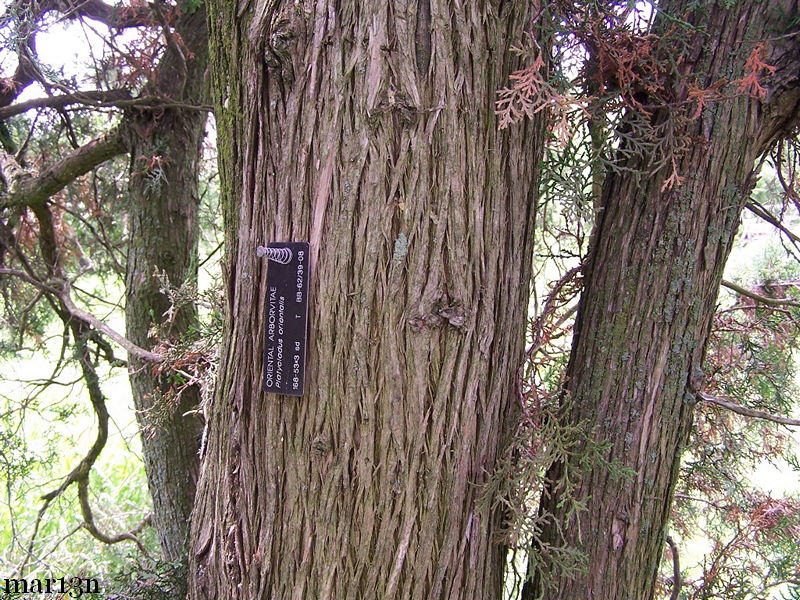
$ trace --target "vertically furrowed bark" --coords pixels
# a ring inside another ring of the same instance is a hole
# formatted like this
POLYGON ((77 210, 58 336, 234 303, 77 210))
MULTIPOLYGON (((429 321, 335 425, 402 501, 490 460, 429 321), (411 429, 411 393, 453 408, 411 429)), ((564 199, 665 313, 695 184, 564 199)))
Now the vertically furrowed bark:
MULTIPOLYGON (((797 0, 710 2, 693 12, 683 0, 660 2, 660 10, 688 19, 697 28, 681 68, 698 75, 701 88, 738 72, 756 44, 765 41, 765 62, 778 68, 774 76, 763 79, 768 91, 764 99, 745 96, 717 103, 677 134, 693 136, 691 149, 679 160, 678 171, 685 179, 671 190, 662 192, 664 175, 637 183, 627 172, 609 172, 603 190, 602 204, 585 277, 565 386, 574 406, 567 418, 571 424, 588 423, 595 440, 611 443, 606 458, 634 471, 633 477, 613 477, 607 468, 583 471, 572 497, 586 503, 587 510, 570 520, 568 498, 559 492, 542 496, 542 511, 553 515, 552 526, 543 531, 543 542, 579 548, 588 556, 588 573, 577 578, 539 572, 527 590, 526 598, 566 599, 645 600, 652 598, 680 458, 689 433, 696 396, 702 383, 702 365, 723 269, 743 207, 756 180, 754 164, 776 138, 797 124, 800 66, 796 36, 782 35, 799 10, 797 0)), ((546 477, 557 482, 564 472, 564 464, 553 464, 546 477)), ((646 161, 632 162, 624 166, 645 173, 651 170, 646 161)), ((665 115, 661 110, 654 115, 655 123, 665 115)))
POLYGON ((239 5, 221 1, 212 3, 212 48, 227 229, 228 326, 194 516, 190 553, 192 598, 271 599, 308 598, 499 599, 505 552, 498 534, 500 515, 479 499, 503 444, 514 407, 514 377, 521 357, 529 287, 537 164, 544 138, 540 119, 507 133, 498 133, 492 103, 517 59, 509 50, 529 24, 528 3, 355 0, 285 3, 257 0, 239 5), (299 399, 262 393, 262 355, 267 264, 254 256, 258 243, 309 239, 312 248, 313 272, 306 395, 299 399))
MULTIPOLYGON (((128 115, 127 126, 130 135, 131 165, 129 192, 129 243, 126 280, 126 317, 127 337, 140 347, 151 349, 155 341, 150 335, 154 325, 162 323, 171 302, 162 291, 156 272, 164 273, 174 287, 196 280, 198 236, 198 166, 206 118, 204 110, 167 108, 141 111, 128 115)), ((152 365, 131 357, 130 381, 141 434, 145 467, 154 510, 154 520, 165 560, 185 562, 191 513, 199 467, 198 453, 202 426, 199 417, 185 414, 199 405, 199 390, 193 387, 184 390, 178 402, 163 402, 173 383, 169 375, 155 375, 152 365)), ((183 48, 168 48, 146 92, 189 104, 204 104, 206 99, 207 31, 204 10, 198 10, 194 14, 181 16, 175 28, 182 38, 183 48)), ((174 340, 194 335, 198 315, 192 306, 185 306, 178 311, 166 334, 174 340)))

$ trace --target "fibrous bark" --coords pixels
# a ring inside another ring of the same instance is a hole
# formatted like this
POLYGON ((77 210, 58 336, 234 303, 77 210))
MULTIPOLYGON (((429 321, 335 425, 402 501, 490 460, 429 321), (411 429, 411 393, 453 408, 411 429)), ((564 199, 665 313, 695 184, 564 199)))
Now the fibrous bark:
MULTIPOLYGON (((746 92, 714 104, 674 133, 692 140, 676 164, 683 181, 665 191, 665 173, 637 182, 632 173, 648 173, 653 169, 648 156, 631 159, 607 175, 584 283, 566 381, 570 410, 564 419, 571 424, 587 423, 590 438, 611 447, 603 457, 617 467, 585 469, 577 475, 577 488, 567 493, 559 485, 568 466, 575 477, 576 464, 555 463, 546 474, 550 484, 542 499, 542 514, 552 517, 540 540, 542 544, 582 549, 589 561, 585 574, 572 578, 556 572, 538 572, 526 589, 526 598, 564 599, 643 600, 652 599, 679 462, 690 430, 693 409, 702 386, 703 359, 723 270, 743 208, 756 181, 754 163, 780 135, 788 134, 798 119, 800 62, 796 34, 785 29, 799 13, 796 0, 761 2, 709 2, 694 11, 683 0, 668 0, 658 5, 663 14, 688 20, 691 25, 688 50, 678 62, 682 74, 697 77, 698 87, 708 87, 741 71, 746 60, 763 43, 763 61, 777 69, 772 75, 767 68, 758 74, 766 90, 763 98, 746 92), (587 507, 573 518, 567 513, 577 500, 587 507)), ((665 108, 654 111, 651 122, 660 123, 671 113, 665 108)))
POLYGON ((541 118, 508 132, 498 132, 493 107, 496 92, 517 64, 510 46, 521 41, 535 8, 523 3, 478 1, 461 3, 364 1, 275 3, 261 1, 240 4, 213 2, 211 20, 227 235, 228 325, 193 522, 191 596, 197 598, 499 599, 506 552, 499 536, 500 516, 490 499, 481 503, 482 486, 496 466, 515 406, 514 379, 521 357, 529 287, 537 167, 543 138, 541 118), (299 399, 261 393, 267 264, 255 258, 256 245, 287 240, 310 240, 313 266, 306 396, 299 399))

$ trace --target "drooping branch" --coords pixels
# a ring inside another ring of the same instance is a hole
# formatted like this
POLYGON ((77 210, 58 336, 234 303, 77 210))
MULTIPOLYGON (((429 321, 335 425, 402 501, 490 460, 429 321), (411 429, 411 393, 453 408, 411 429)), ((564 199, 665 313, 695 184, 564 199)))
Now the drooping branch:
POLYGON ((794 300, 790 298, 772 298, 758 294, 727 280, 722 280, 721 285, 741 295, 749 298, 757 302, 776 307, 787 307, 785 306, 800 308, 800 302, 794 300))
POLYGON ((65 478, 59 486, 41 497, 46 501, 52 501, 71 485, 83 478, 88 478, 89 473, 104 447, 108 437, 108 430, 109 416, 105 402, 105 398, 100 388, 99 379, 90 358, 90 353, 85 338, 85 325, 72 323, 71 327, 77 347, 78 359, 91 403, 98 420, 98 430, 96 439, 87 453, 65 478))
POLYGON ((42 496, 43 504, 39 511, 33 533, 29 541, 26 557, 17 572, 23 572, 26 563, 32 556, 39 525, 45 513, 54 500, 73 484, 77 483, 79 500, 84 521, 82 525, 91 535, 103 543, 114 544, 125 541, 133 541, 144 555, 150 556, 137 535, 151 521, 149 515, 130 531, 114 535, 103 534, 96 526, 88 497, 89 478, 92 469, 108 439, 109 414, 106 405, 105 397, 100 387, 99 378, 92 362, 86 336, 89 332, 84 323, 64 322, 72 329, 82 374, 92 406, 98 421, 98 427, 96 439, 86 454, 65 478, 58 487, 42 496))
POLYGON ((669 546, 671 551, 673 567, 673 585, 670 600, 679 600, 682 584, 679 560, 678 548, 672 537, 668 535, 666 538, 666 542, 669 546))
MULTIPOLYGON (((126 148, 121 130, 116 129, 93 140, 71 152, 36 176, 20 177, 17 172, 12 181, 6 180, 9 187, 4 198, 0 199, 0 209, 15 206, 35 206, 43 204, 48 198, 64 188, 78 177, 85 174, 95 167, 109 159, 125 152, 126 148)), ((5 157, 0 164, 5 165, 11 161, 10 157, 5 157)))
POLYGON ((135 543, 139 549, 145 556, 149 556, 147 550, 137 536, 147 525, 151 524, 152 518, 152 514, 148 514, 140 523, 130 530, 117 534, 108 534, 99 530, 94 520, 93 512, 90 505, 88 492, 89 484, 88 476, 78 481, 78 494, 82 517, 84 521, 82 525, 94 538, 103 543, 111 545, 126 541, 131 541, 135 543))
POLYGON ((786 235, 796 247, 800 241, 800 237, 787 228, 780 220, 761 204, 751 199, 745 206, 748 210, 786 235))
POLYGON ((714 404, 741 415, 744 416, 762 419, 781 424, 800 427, 800 419, 794 419, 777 415, 763 411, 746 407, 722 398, 699 392, 698 397, 707 402, 714 404))
POLYGON ((71 299, 68 282, 62 281, 47 283, 42 282, 26 272, 17 269, 7 268, 0 268, 0 275, 8 275, 17 277, 30 284, 54 296, 69 316, 97 330, 118 344, 132 355, 142 360, 150 362, 161 362, 164 358, 159 354, 141 348, 117 332, 101 320, 87 312, 77 307, 71 299))
POLYGON ((72 317, 76 318, 92 326, 120 345, 132 355, 140 359, 150 362, 160 362, 164 359, 161 355, 144 349, 134 344, 129 340, 115 331, 106 324, 89 313, 78 308, 72 301, 68 292, 68 288, 65 287, 59 298, 72 317))

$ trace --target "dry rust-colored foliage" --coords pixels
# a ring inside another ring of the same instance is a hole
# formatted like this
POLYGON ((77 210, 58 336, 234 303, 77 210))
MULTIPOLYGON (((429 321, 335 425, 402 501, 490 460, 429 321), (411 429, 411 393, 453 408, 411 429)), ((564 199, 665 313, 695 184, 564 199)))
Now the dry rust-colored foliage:
MULTIPOLYGON (((633 9, 627 4, 601 7, 597 4, 556 2, 551 21, 562 25, 549 32, 549 51, 533 41, 523 55, 528 56, 528 64, 509 75, 510 85, 498 91, 496 110, 501 130, 524 118, 546 111, 554 139, 563 148, 574 134, 583 135, 583 124, 618 132, 633 126, 636 135, 624 135, 626 153, 619 156, 648 155, 656 170, 671 169, 664 183, 664 190, 680 184, 679 159, 693 141, 687 138, 687 124, 698 119, 712 104, 745 95, 761 99, 767 95, 766 79, 775 72, 775 67, 766 62, 764 42, 755 42, 741 69, 742 77, 730 81, 724 78, 709 81, 688 62, 692 28, 680 18, 658 33, 651 22, 631 17, 633 9)), ((607 167, 615 168, 615 160, 607 159, 607 167)))

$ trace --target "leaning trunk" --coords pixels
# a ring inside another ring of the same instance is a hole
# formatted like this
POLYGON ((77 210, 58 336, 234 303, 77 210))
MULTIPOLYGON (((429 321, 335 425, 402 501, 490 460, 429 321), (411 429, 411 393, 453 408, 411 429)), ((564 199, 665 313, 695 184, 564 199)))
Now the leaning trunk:
POLYGON ((495 92, 515 65, 511 45, 520 42, 529 19, 520 3, 470 2, 462 3, 361 1, 272 3, 261 0, 236 11, 234 3, 214 2, 211 20, 227 235, 228 325, 193 522, 191 594, 196 599, 382 598, 499 599, 505 555, 499 535, 500 516, 481 488, 496 464, 515 404, 514 379, 521 356, 529 286, 536 167, 544 135, 539 119, 511 133, 498 133, 493 108, 495 92), (309 239, 312 265, 308 367, 304 398, 282 397, 262 392, 267 263, 255 257, 259 243, 309 239))
MULTIPOLYGON (((692 141, 676 165, 683 181, 664 192, 665 174, 637 183, 631 172, 646 173, 653 168, 647 160, 629 161, 621 170, 608 174, 603 190, 602 205, 585 274, 572 351, 566 375, 567 421, 573 426, 588 426, 590 438, 609 447, 602 457, 614 466, 580 470, 581 450, 576 451, 574 463, 552 465, 547 474, 549 487, 543 497, 541 513, 551 519, 541 538, 544 563, 553 566, 554 556, 546 548, 564 546, 581 550, 589 561, 585 574, 569 577, 556 570, 537 573, 527 597, 618 600, 647 600, 652 598, 679 462, 690 430, 693 408, 702 384, 703 360, 722 272, 742 210, 755 182, 754 162, 796 122, 799 98, 796 36, 781 35, 798 12, 797 1, 713 3, 692 14, 681 0, 662 2, 659 10, 686 18, 698 27, 680 68, 697 75, 706 87, 738 71, 755 48, 753 40, 767 40, 762 59, 778 71, 762 82, 768 90, 763 100, 743 94, 705 109, 700 117, 674 132, 692 141), (567 492, 566 477, 571 477, 576 487, 567 492), (585 507, 571 516, 576 501, 585 507)), ((653 114, 655 124, 668 113, 664 109, 653 114)))
MULTIPOLYGON (((154 327, 161 328, 170 305, 169 297, 162 291, 164 277, 175 287, 196 283, 198 236, 198 170, 206 113, 198 109, 161 108, 152 110, 134 110, 127 118, 131 152, 131 166, 129 193, 129 243, 126 282, 126 321, 128 338, 139 346, 150 350, 157 341, 153 336, 154 327)), ((140 427, 145 467, 154 510, 154 521, 165 560, 185 562, 190 518, 199 465, 198 451, 202 425, 199 418, 190 414, 198 408, 199 392, 196 386, 177 388, 180 378, 168 371, 159 375, 152 365, 131 357, 130 382, 140 427)), ((207 32, 204 10, 180 17, 176 27, 185 47, 169 46, 144 94, 170 97, 185 104, 203 104, 206 96, 204 76, 207 60, 207 32)), ((163 332, 169 342, 185 341, 197 331, 197 312, 190 303, 180 308, 163 332)))

